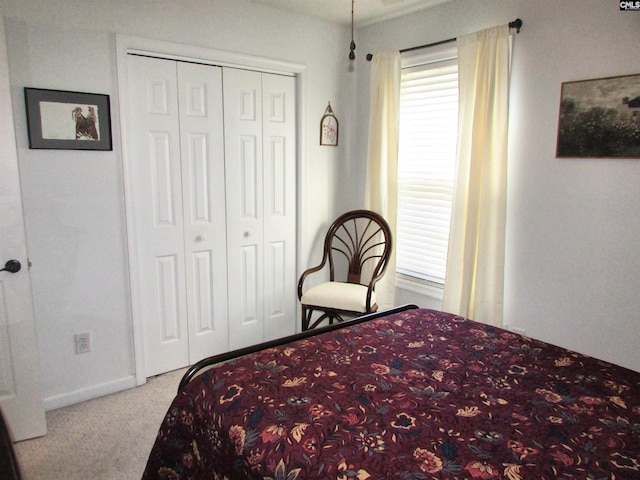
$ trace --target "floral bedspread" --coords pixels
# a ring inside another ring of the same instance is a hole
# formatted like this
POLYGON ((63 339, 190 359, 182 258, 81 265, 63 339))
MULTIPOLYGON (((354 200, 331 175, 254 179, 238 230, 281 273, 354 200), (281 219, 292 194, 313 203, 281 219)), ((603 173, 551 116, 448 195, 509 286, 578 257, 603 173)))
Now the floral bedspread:
POLYGON ((640 373, 636 372, 496 328, 437 311, 413 310, 269 349, 215 367, 194 378, 174 400, 159 431, 144 474, 144 479, 227 479, 232 480, 361 479, 640 479, 640 373))

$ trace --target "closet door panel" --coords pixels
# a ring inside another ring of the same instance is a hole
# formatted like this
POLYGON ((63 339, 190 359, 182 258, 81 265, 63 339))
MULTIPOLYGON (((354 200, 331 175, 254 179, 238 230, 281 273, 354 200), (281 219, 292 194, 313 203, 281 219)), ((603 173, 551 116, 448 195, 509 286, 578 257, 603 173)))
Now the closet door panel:
MULTIPOLYGON (((218 330, 216 322, 219 321, 214 314, 214 308, 215 302, 213 292, 213 288, 214 282, 213 277, 214 273, 212 269, 213 263, 211 256, 211 251, 193 252, 192 259, 192 269, 194 289, 192 293, 194 301, 193 304, 194 311, 193 326, 193 335, 197 338, 203 335, 207 335, 218 330)), ((189 363, 195 363, 192 357, 189 363)))
POLYGON ((180 342, 183 332, 181 331, 180 312, 179 285, 178 272, 180 269, 175 255, 167 255, 169 256, 157 257, 156 259, 158 302, 158 311, 160 331, 160 342, 165 345, 171 343, 180 342))
POLYGON ((136 196, 129 199, 135 218, 134 247, 139 269, 139 297, 134 301, 143 322, 145 371, 146 375, 154 375, 185 366, 189 363, 189 353, 186 295, 184 282, 185 266, 183 227, 182 184, 180 164, 179 112, 178 107, 176 62, 134 56, 128 56, 131 134, 129 140, 130 163, 129 172, 136 196))
POLYGON ((176 206, 175 204, 179 199, 174 185, 175 181, 175 173, 172 165, 173 157, 171 151, 171 132, 166 131, 162 132, 149 132, 148 136, 149 142, 149 157, 151 177, 149 186, 153 208, 154 222, 155 228, 170 227, 176 227, 176 216, 175 218, 176 206))
MULTIPOLYGON (((291 296, 288 290, 287 277, 286 242, 273 242, 268 245, 267 260, 270 262, 266 270, 266 287, 267 313, 270 320, 287 314, 287 299, 291 296)), ((265 338, 266 341, 272 338, 265 338)))
POLYGON ((222 99, 222 73, 219 67, 177 62, 179 98, 183 205, 183 222, 186 280, 190 363, 194 363, 202 358, 228 350, 226 242, 224 147, 222 99))
POLYGON ((225 68, 223 72, 226 186, 227 198, 227 238, 229 291, 229 320, 230 348, 235 349, 262 342, 264 338, 264 248, 263 225, 263 186, 261 73, 225 68))
POLYGON ((237 192, 240 202, 237 206, 240 210, 239 212, 244 221, 254 223, 260 221, 259 212, 259 200, 260 190, 258 187, 258 173, 261 169, 260 160, 256 136, 246 135, 241 135, 238 140, 239 144, 238 158, 239 162, 239 171, 236 172, 240 181, 237 192))
MULTIPOLYGON (((241 248, 241 269, 242 287, 238 292, 239 294, 238 303, 241 308, 240 314, 238 318, 241 328, 246 329, 254 327, 259 328, 261 320, 260 310, 259 306, 261 302, 259 297, 261 280, 257 277, 260 272, 258 250, 255 245, 247 245, 241 248)), ((239 339, 234 339, 233 343, 237 344, 243 342, 239 339)))
POLYGON ((294 333, 297 315, 296 278, 296 178, 295 92, 295 81, 293 77, 269 74, 263 74, 263 123, 264 179, 264 237, 267 245, 265 262, 267 266, 267 277, 265 281, 265 341, 294 333))

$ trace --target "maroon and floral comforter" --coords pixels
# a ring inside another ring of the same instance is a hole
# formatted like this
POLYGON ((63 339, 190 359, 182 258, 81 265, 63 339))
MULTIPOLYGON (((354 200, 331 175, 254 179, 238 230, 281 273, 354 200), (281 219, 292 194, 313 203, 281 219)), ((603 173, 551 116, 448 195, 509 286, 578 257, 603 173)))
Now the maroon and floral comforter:
POLYGON ((425 310, 413 310, 269 349, 215 367, 192 380, 174 400, 161 427, 143 478, 160 478, 293 480, 300 479, 570 479, 640 479, 640 374, 519 335, 440 312, 425 310))

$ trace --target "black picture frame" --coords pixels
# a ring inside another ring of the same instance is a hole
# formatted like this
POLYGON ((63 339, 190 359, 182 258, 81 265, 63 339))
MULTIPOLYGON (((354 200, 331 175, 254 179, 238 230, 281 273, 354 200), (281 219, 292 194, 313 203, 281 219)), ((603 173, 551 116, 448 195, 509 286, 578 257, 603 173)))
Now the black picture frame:
POLYGON ((107 151, 112 150, 110 103, 109 95, 34 88, 24 87, 28 132, 30 149, 102 150, 107 151))
POLYGON ((558 126, 556 158, 640 158, 640 74, 626 75, 568 82, 562 83, 558 126))

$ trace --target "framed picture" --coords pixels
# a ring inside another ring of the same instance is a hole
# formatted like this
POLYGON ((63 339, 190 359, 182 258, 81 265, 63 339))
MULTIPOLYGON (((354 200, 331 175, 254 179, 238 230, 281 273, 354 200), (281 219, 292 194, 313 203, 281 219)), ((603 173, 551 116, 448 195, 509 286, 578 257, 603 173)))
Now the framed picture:
POLYGON ((331 146, 338 146, 338 141, 339 127, 338 122, 329 103, 321 120, 320 127, 320 145, 331 146))
POLYGON ((25 95, 29 140, 29 148, 35 149, 108 150, 112 150, 110 104, 108 95, 30 88, 24 88, 25 95))
POLYGON ((556 156, 563 157, 630 158, 640 158, 640 74, 563 83, 561 93, 556 156))

